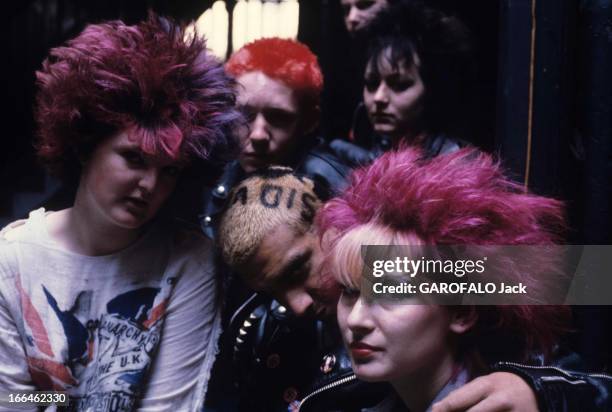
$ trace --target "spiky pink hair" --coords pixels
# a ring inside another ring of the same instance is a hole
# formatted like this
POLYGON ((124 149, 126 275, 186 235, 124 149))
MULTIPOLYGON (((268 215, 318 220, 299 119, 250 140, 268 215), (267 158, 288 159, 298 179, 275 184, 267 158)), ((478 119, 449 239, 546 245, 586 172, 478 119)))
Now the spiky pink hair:
POLYGON ((79 163, 79 156, 87 155, 103 139, 123 129, 130 129, 130 137, 138 140, 144 153, 173 159, 208 158, 215 146, 232 146, 230 129, 239 116, 234 108, 235 100, 234 84, 225 74, 221 64, 211 55, 206 52, 204 40, 194 37, 186 41, 183 30, 168 20, 151 14, 147 20, 131 27, 118 20, 87 26, 83 32, 64 46, 52 49, 41 70, 36 73, 39 86, 36 117, 39 127, 38 154, 45 164, 60 174, 73 171, 79 163))
MULTIPOLYGON (((415 235, 429 244, 464 245, 549 245, 560 241, 565 227, 562 203, 556 200, 526 193, 522 187, 505 177, 499 165, 488 155, 473 149, 465 149, 452 154, 426 160, 418 150, 400 147, 399 151, 386 153, 369 166, 354 172, 349 186, 341 196, 328 202, 317 215, 317 222, 322 238, 338 240, 353 229, 368 223, 372 223, 389 228, 401 235, 415 235)), ((514 305, 514 306, 475 307, 480 318, 474 330, 473 344, 485 353, 492 337, 509 335, 521 341, 519 353, 524 356, 533 349, 549 352, 559 333, 563 330, 569 312, 567 307, 514 305)), ((538 281, 519 271, 513 275, 527 283, 538 281)))
POLYGON ((320 96, 323 85, 323 77, 316 57, 307 46, 294 40, 277 38, 264 38, 252 42, 244 46, 232 55, 226 64, 226 71, 236 77, 249 72, 259 71, 272 78, 283 82, 296 92, 302 109, 308 111, 313 111, 319 106, 320 96))

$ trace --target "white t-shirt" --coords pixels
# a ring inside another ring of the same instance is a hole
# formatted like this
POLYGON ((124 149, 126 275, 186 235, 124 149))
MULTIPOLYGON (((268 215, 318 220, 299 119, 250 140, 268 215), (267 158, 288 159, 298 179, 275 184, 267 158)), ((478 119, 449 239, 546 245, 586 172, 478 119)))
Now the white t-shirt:
POLYGON ((21 390, 62 390, 70 395, 70 410, 89 411, 167 410, 180 411, 201 410, 220 330, 218 283, 214 275, 211 244, 201 234, 160 224, 151 228, 136 242, 122 251, 107 256, 84 256, 61 249, 47 234, 44 209, 31 212, 29 219, 11 223, 0 234, 0 393, 21 390))

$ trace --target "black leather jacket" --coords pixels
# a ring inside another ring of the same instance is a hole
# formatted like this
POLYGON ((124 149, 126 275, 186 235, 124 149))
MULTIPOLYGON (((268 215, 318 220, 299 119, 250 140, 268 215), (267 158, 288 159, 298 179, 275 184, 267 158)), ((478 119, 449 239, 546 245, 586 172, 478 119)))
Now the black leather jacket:
POLYGON ((391 389, 387 384, 370 384, 359 381, 351 369, 351 363, 339 333, 335 319, 327 321, 295 318, 290 312, 276 301, 259 294, 254 294, 235 312, 229 325, 226 346, 232 346, 232 362, 233 384, 237 389, 238 411, 264 411, 268 412, 294 410, 305 411, 358 411, 362 408, 377 405, 391 389))
MULTIPOLYGON (((348 176, 355 164, 350 157, 340 159, 330 146, 321 139, 317 139, 311 147, 304 150, 289 166, 293 168, 296 173, 304 175, 314 180, 316 193, 321 199, 326 200, 343 189, 346 185, 348 176)), ((219 217, 225 206, 227 198, 233 187, 246 177, 246 173, 241 168, 237 160, 227 166, 217 184, 212 188, 206 189, 203 196, 203 211, 199 218, 203 232, 211 239, 215 238, 219 217)), ((345 153, 357 153, 362 154, 364 150, 346 141, 342 146, 345 153)))
MULTIPOLYGON (((349 357, 343 345, 334 318, 329 322, 297 319, 275 301, 255 293, 233 316, 229 329, 229 339, 233 340, 233 358, 234 384, 243 400, 239 410, 264 411, 278 411, 297 410, 301 412, 342 411, 360 411, 364 408, 371 408, 383 401, 392 389, 389 385, 360 382, 352 371, 349 357)), ((491 371, 502 371, 516 374, 523 378, 535 392, 539 408, 541 412, 598 411, 612 411, 612 376, 572 371, 580 366, 580 359, 574 354, 558 357, 552 365, 542 366, 542 357, 535 357, 529 365, 510 362, 498 362, 491 367, 491 371)))
MULTIPOLYGON (((377 404, 391 388, 385 384, 367 384, 357 380, 350 367, 350 361, 334 326, 335 322, 310 321, 295 319, 278 303, 256 294, 247 299, 239 298, 234 307, 241 305, 234 313, 221 343, 220 368, 216 375, 228 376, 232 389, 224 394, 235 402, 220 410, 261 411, 287 411, 290 406, 301 411, 354 411, 377 404)), ((561 369, 575 367, 562 359, 562 363, 547 367, 501 362, 493 366, 493 370, 512 372, 524 378, 535 391, 541 411, 612 411, 612 377, 601 374, 587 374, 561 369)), ((332 141, 328 147, 322 144, 311 149, 295 163, 297 171, 312 177, 324 193, 321 198, 326 198, 344 186, 351 167, 367 164, 391 147, 390 141, 382 136, 376 136, 367 150, 341 140, 332 141)), ((218 184, 205 195, 205 208, 201 218, 202 228, 207 235, 214 239, 216 223, 230 191, 245 175, 237 162, 228 166, 218 184)), ((426 140, 424 147, 426 156, 431 157, 459 150, 466 143, 444 136, 432 136, 426 140)))
POLYGON ((499 362, 493 366, 493 371, 502 371, 517 374, 527 382, 536 394, 538 405, 540 411, 612 411, 612 376, 605 374, 578 372, 570 369, 580 367, 580 361, 576 355, 569 355, 559 359, 551 366, 537 365, 528 365, 510 362, 499 362))
MULTIPOLYGON (((375 134, 371 134, 368 145, 361 146, 357 146, 344 140, 337 139, 330 142, 330 148, 339 159, 348 164, 360 166, 367 165, 387 151, 392 148, 392 142, 390 138, 386 136, 375 134)), ((426 158, 432 158, 440 155, 454 152, 468 145, 467 142, 444 135, 433 135, 426 138, 421 147, 426 158)))

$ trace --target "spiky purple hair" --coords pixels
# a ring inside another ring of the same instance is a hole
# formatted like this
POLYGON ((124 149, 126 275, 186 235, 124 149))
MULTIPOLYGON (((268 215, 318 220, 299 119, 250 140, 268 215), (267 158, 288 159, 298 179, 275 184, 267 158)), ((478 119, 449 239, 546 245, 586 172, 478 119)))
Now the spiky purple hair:
POLYGON ((53 171, 63 174, 78 171, 79 157, 87 156, 100 141, 120 130, 130 128, 130 137, 138 140, 144 153, 174 159, 209 158, 214 148, 220 146, 234 147, 229 129, 240 116, 234 108, 235 101, 234 84, 226 75, 221 64, 205 50, 205 41, 195 36, 185 39, 183 30, 168 20, 151 14, 147 20, 131 27, 118 20, 87 26, 83 32, 64 46, 52 49, 41 70, 37 72, 38 87, 36 120, 39 126, 38 154, 44 163, 53 171))
MULTIPOLYGON (((341 196, 328 202, 318 214, 316 221, 323 239, 331 240, 332 245, 353 229, 368 223, 375 223, 403 235, 415 235, 428 244, 463 245, 550 245, 560 241, 565 227, 562 203, 556 200, 526 193, 523 187, 505 177, 499 165, 488 155, 473 149, 464 149, 452 154, 425 160, 419 150, 402 148, 398 151, 386 153, 369 166, 355 172, 348 187, 341 196)), ((559 333, 563 332, 569 311, 567 307, 515 305, 511 306, 476 307, 479 319, 473 334, 471 343, 481 355, 487 352, 492 341, 497 343, 501 336, 519 340, 517 356, 524 357, 534 348, 548 354, 559 333)), ((527 284, 528 289, 539 287, 538 279, 533 277, 549 261, 546 256, 535 256, 536 262, 522 262, 512 275, 527 284)))

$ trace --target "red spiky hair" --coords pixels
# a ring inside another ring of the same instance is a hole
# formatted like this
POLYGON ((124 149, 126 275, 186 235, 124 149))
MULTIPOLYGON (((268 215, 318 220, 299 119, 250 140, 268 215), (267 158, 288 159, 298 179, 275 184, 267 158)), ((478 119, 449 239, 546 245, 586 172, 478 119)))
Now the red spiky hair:
POLYGON ((283 82, 295 91, 302 109, 309 112, 317 110, 323 85, 323 77, 316 57, 307 46, 294 40, 277 38, 266 38, 257 40, 246 45, 232 55, 225 66, 227 72, 236 77, 249 72, 260 71, 269 77, 283 82))
POLYGON ((208 158, 215 147, 231 147, 233 143, 229 131, 239 116, 235 108, 234 84, 226 75, 220 62, 206 52, 205 42, 196 36, 186 41, 183 30, 168 20, 151 13, 148 20, 130 27, 119 20, 87 26, 83 32, 64 46, 52 49, 41 70, 36 73, 39 86, 36 117, 39 128, 38 155, 51 170, 63 175, 78 174, 80 162, 104 139, 123 129, 130 129, 130 138, 137 140, 145 153, 175 159, 208 158))

